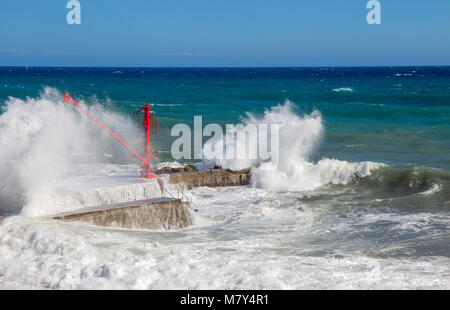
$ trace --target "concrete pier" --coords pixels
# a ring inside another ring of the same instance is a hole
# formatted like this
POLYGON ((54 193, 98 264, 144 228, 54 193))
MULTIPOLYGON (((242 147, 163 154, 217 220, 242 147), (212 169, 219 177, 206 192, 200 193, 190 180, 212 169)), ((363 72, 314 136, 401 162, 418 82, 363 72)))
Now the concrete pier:
POLYGON ((109 227, 113 227, 135 229, 180 229, 192 224, 192 219, 186 203, 178 199, 161 197, 161 198, 150 199, 95 207, 81 209, 70 212, 62 213, 51 216, 49 218, 70 222, 86 222, 91 225, 109 227))
POLYGON ((250 169, 247 169, 239 171, 234 171, 222 169, 212 169, 208 171, 201 171, 183 172, 167 174, 167 179, 169 184, 182 184, 186 185, 187 189, 191 189, 195 187, 216 187, 235 186, 239 186, 248 185, 250 181, 251 174, 250 173, 250 169))
MULTIPOLYGON (((165 193, 175 198, 179 193, 170 193, 170 186, 166 190, 165 184, 179 184, 188 189, 199 187, 212 187, 241 186, 250 184, 251 170, 232 171, 217 167, 207 171, 197 171, 193 165, 182 168, 166 168, 156 171, 158 177, 152 181, 140 182, 129 184, 120 184, 103 188, 96 188, 75 193, 73 197, 84 204, 101 206, 85 208, 49 216, 49 218, 70 222, 85 222, 91 225, 135 229, 180 229, 192 225, 192 219, 188 207, 188 203, 179 199, 162 197, 165 193), (131 199, 144 199, 128 202, 123 202, 131 199)), ((0 215, 0 224, 6 217, 0 215)))

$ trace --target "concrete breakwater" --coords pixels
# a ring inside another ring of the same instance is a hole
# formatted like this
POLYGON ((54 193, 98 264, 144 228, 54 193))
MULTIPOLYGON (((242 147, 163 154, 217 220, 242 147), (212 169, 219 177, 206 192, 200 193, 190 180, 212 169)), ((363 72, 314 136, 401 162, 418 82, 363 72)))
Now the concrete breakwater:
MULTIPOLYGON (((199 171, 193 166, 187 166, 182 168, 165 168, 155 171, 158 178, 135 183, 114 185, 103 188, 94 188, 74 193, 72 198, 85 205, 91 205, 92 207, 84 208, 48 216, 50 218, 70 222, 85 222, 91 225, 135 229, 181 229, 193 224, 189 208, 189 203, 180 200, 180 191, 172 193, 175 189, 169 185, 179 185, 184 189, 191 189, 197 187, 212 187, 241 186, 250 184, 251 170, 232 171, 216 167, 207 171, 199 171), (171 196, 171 198, 165 197, 165 195, 171 196)), ((0 216, 0 222, 6 217, 0 216)))
POLYGON ((199 171, 179 172, 167 174, 167 180, 169 184, 184 184, 189 189, 196 187, 215 187, 238 186, 248 185, 250 183, 251 171, 252 170, 248 169, 237 171, 233 171, 219 168, 217 169, 213 169, 206 171, 199 171))
MULTIPOLYGON (((205 171, 198 171, 194 166, 187 166, 182 168, 166 168, 155 172, 158 174, 156 180, 160 190, 153 190, 155 186, 150 186, 152 182, 146 183, 148 188, 153 189, 149 191, 149 189, 142 191, 153 197, 149 199, 129 202, 123 202, 76 210, 72 212, 58 214, 51 216, 51 218, 69 222, 86 222, 92 225, 110 227, 115 227, 135 229, 180 229, 192 225, 192 218, 188 207, 189 203, 176 198, 171 198, 163 197, 166 193, 174 196, 175 193, 171 193, 165 184, 178 184, 188 189, 205 186, 207 187, 238 186, 250 184, 250 169, 239 171, 231 171, 218 168, 205 171)), ((114 187, 106 189, 106 193, 114 191, 114 187)), ((97 198, 98 201, 105 200, 97 198)), ((131 184, 133 188, 137 186, 131 184)), ((97 192, 105 192, 97 190, 97 192)))
POLYGON ((68 222, 85 222, 96 226, 113 227, 133 229, 180 229, 192 224, 192 219, 188 209, 187 203, 183 202, 179 199, 161 197, 159 198, 94 207, 81 209, 70 212, 62 213, 51 216, 51 218, 68 222))

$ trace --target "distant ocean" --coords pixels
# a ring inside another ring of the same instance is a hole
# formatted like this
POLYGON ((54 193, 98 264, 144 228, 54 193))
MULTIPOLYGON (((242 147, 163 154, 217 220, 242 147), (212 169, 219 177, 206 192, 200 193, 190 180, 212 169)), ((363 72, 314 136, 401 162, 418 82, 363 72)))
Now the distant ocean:
POLYGON ((206 288, 239 289, 348 288, 450 288, 450 67, 266 68, 70 68, 0 67, 0 214, 15 215, 0 224, 0 288, 206 288), (132 177, 138 169, 136 161, 63 100, 62 95, 67 90, 134 147, 141 148, 139 123, 132 113, 149 101, 160 119, 161 133, 155 138, 154 146, 159 155, 158 164, 172 162, 170 129, 177 123, 193 124, 194 115, 203 115, 203 123, 236 124, 255 118, 260 120, 277 119, 283 125, 281 143, 283 161, 277 169, 255 168, 252 184, 247 187, 214 189, 200 188, 189 193, 198 213, 193 227, 179 232, 121 231, 56 223, 33 216, 80 207, 80 201, 67 198, 66 191, 88 183, 96 186, 132 177))

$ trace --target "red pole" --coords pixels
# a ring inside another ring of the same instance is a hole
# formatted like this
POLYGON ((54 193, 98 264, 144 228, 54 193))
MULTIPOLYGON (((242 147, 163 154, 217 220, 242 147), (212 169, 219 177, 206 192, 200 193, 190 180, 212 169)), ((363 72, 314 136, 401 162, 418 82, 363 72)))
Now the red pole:
POLYGON ((151 133, 152 135, 151 128, 151 117, 152 119, 151 112, 151 106, 147 104, 143 109, 144 109, 143 127, 144 127, 146 135, 146 144, 145 146, 147 163, 144 163, 145 168, 144 172, 146 178, 153 178, 156 176, 155 175, 151 173, 151 168, 150 161, 151 163, 151 158, 154 157, 151 153, 151 133))
MULTIPOLYGON (((148 158, 147 159, 143 157, 132 148, 113 132, 105 125, 96 118, 86 109, 73 99, 69 94, 70 93, 66 93, 64 94, 65 102, 72 101, 76 107, 80 109, 82 111, 99 125, 112 136, 120 143, 124 146, 131 152, 139 158, 144 162, 144 164, 148 165, 148 169, 150 169, 150 158, 151 157, 147 156, 148 158)), ((148 144, 148 149, 149 147, 150 137, 147 138, 148 144)))

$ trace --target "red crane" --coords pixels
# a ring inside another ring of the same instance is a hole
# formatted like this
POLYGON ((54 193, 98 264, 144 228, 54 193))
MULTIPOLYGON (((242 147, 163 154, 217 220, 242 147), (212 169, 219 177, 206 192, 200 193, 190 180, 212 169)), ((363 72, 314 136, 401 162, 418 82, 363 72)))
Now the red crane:
POLYGON ((143 169, 141 172, 141 177, 150 178, 155 178, 155 175, 151 171, 151 159, 158 156, 155 154, 151 154, 151 135, 157 134, 159 130, 158 123, 158 118, 151 115, 151 108, 148 104, 143 107, 137 111, 139 116, 143 116, 143 126, 146 134, 145 145, 145 157, 142 156, 130 146, 126 143, 118 136, 111 130, 94 116, 85 108, 72 98, 69 93, 65 93, 64 96, 65 102, 71 101, 72 103, 89 117, 107 132, 112 136, 132 153, 141 160, 141 166, 143 169))

